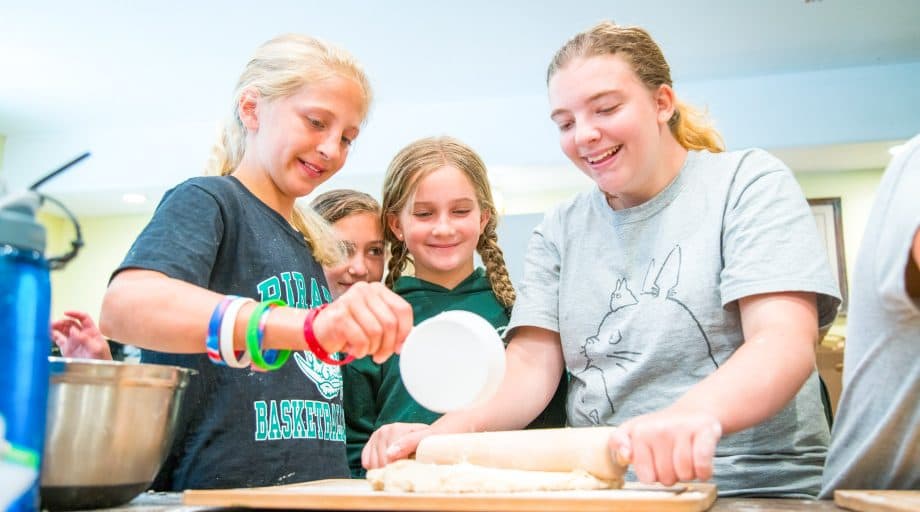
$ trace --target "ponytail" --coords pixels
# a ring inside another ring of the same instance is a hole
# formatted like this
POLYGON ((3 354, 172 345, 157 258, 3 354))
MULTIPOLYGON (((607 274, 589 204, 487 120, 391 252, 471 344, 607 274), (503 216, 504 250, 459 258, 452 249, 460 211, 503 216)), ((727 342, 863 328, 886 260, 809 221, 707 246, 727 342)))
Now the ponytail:
POLYGON ((706 114, 692 106, 676 99, 675 111, 668 123, 671 131, 679 144, 688 150, 704 150, 714 153, 725 151, 723 139, 717 130, 713 127, 706 114))

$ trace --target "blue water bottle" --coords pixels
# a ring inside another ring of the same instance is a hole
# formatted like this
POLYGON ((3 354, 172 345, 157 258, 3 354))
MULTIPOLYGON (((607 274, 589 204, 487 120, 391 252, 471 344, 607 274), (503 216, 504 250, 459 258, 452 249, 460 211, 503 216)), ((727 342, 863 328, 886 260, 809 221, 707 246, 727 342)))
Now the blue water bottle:
POLYGON ((49 266, 44 256, 46 230, 36 221, 34 213, 38 206, 37 196, 25 195, 14 201, 0 199, 0 307, 0 350, 6 367, 0 373, 0 442, 0 508, 15 511, 33 511, 39 509, 39 474, 44 442, 49 375, 48 358, 50 347, 50 291, 49 266))

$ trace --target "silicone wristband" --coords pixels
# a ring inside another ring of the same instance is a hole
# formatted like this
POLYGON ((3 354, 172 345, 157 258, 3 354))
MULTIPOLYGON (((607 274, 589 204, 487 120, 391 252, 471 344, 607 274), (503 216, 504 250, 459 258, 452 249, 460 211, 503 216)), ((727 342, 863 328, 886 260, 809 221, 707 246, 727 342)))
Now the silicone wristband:
MULTIPOLYGON (((264 332, 269 314, 278 305, 270 305, 263 313, 260 317, 257 333, 257 338, 258 344, 261 348, 264 337, 264 332)), ((280 352, 279 350, 271 349, 266 349, 261 351, 262 359, 269 365, 275 363, 279 356, 280 352)))
POLYGON ((303 329, 305 342, 310 351, 322 362, 330 365, 341 366, 349 363, 354 360, 354 356, 350 354, 346 356, 343 360, 334 359, 327 351, 323 349, 316 338, 313 328, 313 323, 317 315, 329 305, 328 303, 320 306, 309 311, 305 320, 303 329))
POLYGON ((219 344, 219 334, 222 318, 227 308, 232 301, 239 297, 228 295, 223 298, 215 307, 209 321, 208 330, 205 342, 207 355, 212 363, 220 365, 227 365, 221 356, 219 344))
POLYGON ((234 350, 234 335, 236 320, 243 305, 250 302, 255 302, 251 298, 237 298, 230 303, 225 312, 221 323, 219 340, 220 354, 225 364, 232 368, 247 368, 251 362, 251 357, 248 349, 241 351, 234 350))
POLYGON ((273 360, 269 361, 270 357, 264 357, 268 354, 263 354, 261 349, 262 331, 264 331, 264 323, 260 326, 262 316, 271 308, 278 306, 284 306, 285 302, 277 299, 273 299, 258 304, 249 319, 247 329, 247 347, 250 353, 252 360, 252 364, 255 368, 270 371, 278 369, 282 367, 290 356, 291 350, 283 350, 277 351, 277 357, 273 360))

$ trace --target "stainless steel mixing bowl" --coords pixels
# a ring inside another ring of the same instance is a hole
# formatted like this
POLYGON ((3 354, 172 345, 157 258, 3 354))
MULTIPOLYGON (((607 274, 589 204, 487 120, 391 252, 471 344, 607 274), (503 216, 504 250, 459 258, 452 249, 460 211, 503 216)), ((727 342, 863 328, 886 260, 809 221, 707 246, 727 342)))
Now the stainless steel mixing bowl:
POLYGON ((151 484, 170 448, 175 432, 179 408, 188 380, 195 371, 171 366, 57 358, 49 359, 51 369, 46 436, 41 478, 42 507, 54 510, 109 507, 128 502, 151 484))

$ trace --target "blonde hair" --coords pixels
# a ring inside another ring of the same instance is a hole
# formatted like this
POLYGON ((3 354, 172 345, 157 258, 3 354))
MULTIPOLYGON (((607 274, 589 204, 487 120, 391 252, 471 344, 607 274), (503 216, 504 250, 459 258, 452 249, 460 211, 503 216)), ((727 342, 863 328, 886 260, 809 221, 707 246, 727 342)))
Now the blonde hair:
POLYGON ((403 148, 393 159, 388 167, 383 186, 382 213, 381 217, 384 224, 384 239, 390 250, 386 285, 392 288, 411 258, 405 243, 397 238, 387 226, 387 214, 398 215, 406 205, 421 179, 432 172, 447 165, 453 166, 465 174, 473 186, 480 209, 489 215, 489 219, 478 241, 476 248, 486 268, 486 273, 498 302, 507 308, 511 307, 515 300, 515 292, 506 267, 502 251, 498 245, 496 232, 498 213, 495 207, 485 165, 479 156, 469 147, 457 140, 449 137, 432 137, 418 140, 403 148))
MULTIPOLYGON (((660 48, 647 31, 639 27, 619 26, 609 21, 604 21, 586 31, 579 33, 562 46, 556 53, 547 70, 547 84, 554 74, 575 58, 582 58, 606 55, 620 55, 630 64, 638 77, 650 90, 655 91, 662 85, 673 86, 669 66, 660 48)), ((724 152, 724 144, 721 136, 713 126, 705 113, 688 104, 676 99, 674 113, 668 122, 671 132, 679 143, 688 150, 707 150, 711 152, 724 152)))
POLYGON ((362 213, 369 213, 379 217, 381 211, 380 204, 370 195, 356 190, 346 189, 335 189, 323 193, 315 197, 311 202, 312 208, 330 224, 334 223, 353 214, 362 213))
MULTIPOLYGON (((246 66, 234 90, 230 114, 224 123, 217 141, 213 147, 206 168, 205 174, 225 176, 231 174, 243 159, 246 132, 238 111, 240 100, 247 90, 256 90, 260 97, 270 101, 292 95, 306 85, 337 77, 353 80, 363 91, 363 118, 366 114, 373 96, 368 79, 355 59, 344 50, 309 36, 293 34, 285 34, 274 38, 260 46, 246 66)), ((294 207, 292 224, 304 237, 317 261, 324 267, 342 260, 341 251, 329 226, 312 209, 301 209, 294 207)))

